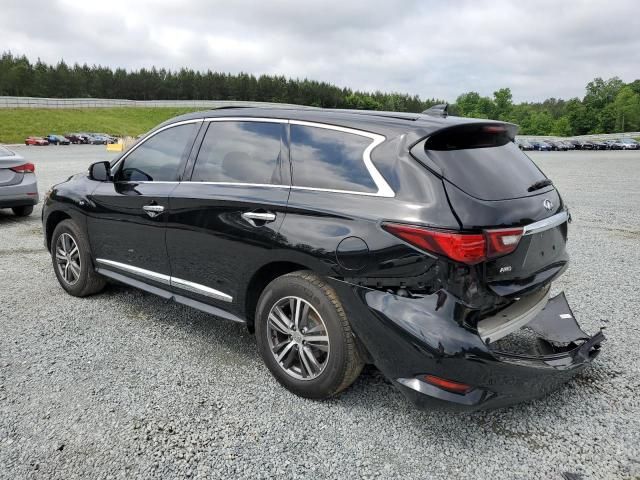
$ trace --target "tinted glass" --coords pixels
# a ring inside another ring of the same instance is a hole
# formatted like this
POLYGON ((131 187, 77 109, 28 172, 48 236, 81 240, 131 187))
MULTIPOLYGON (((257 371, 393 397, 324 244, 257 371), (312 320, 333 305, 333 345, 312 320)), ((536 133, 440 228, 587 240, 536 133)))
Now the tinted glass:
POLYGON ((0 156, 14 156, 14 153, 11 151, 2 146, 0 146, 0 156))
POLYGON ((291 125, 291 156, 293 164, 293 184, 298 186, 374 193, 378 190, 363 161, 363 152, 372 143, 372 139, 358 135, 320 128, 296 125, 291 125))
POLYGON ((277 184, 281 183, 279 172, 281 141, 283 127, 280 123, 227 121, 223 122, 211 122, 209 126, 197 158, 192 177, 192 181, 263 184, 277 184))
POLYGON ((514 143, 510 142, 500 147, 479 148, 456 150, 427 150, 427 155, 431 158, 442 168, 443 176, 452 183, 474 197, 486 200, 497 200, 515 198, 542 193, 541 189, 528 193, 528 188, 536 182, 546 178, 529 157, 522 153, 514 143))
POLYGON ((117 181, 177 181, 179 167, 184 156, 191 145, 197 124, 191 123, 170 128, 155 135, 143 143, 125 158, 123 166, 117 175, 117 181))

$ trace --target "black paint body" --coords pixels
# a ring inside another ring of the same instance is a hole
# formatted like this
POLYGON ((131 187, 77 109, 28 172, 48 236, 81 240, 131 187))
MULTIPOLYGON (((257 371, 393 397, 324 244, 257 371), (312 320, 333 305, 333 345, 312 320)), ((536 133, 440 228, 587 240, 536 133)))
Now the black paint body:
MULTIPOLYGON (((585 367, 598 352, 596 344, 583 351, 578 344, 552 357, 517 359, 498 354, 480 339, 475 327, 478 320, 507 306, 516 297, 543 288, 565 270, 568 260, 565 248, 567 225, 560 226, 545 240, 526 238, 512 255, 476 265, 464 265, 416 249, 380 228, 385 221, 471 232, 489 228, 525 226, 566 209, 553 185, 521 198, 492 201, 478 200, 451 183, 423 152, 412 154, 412 148, 434 132, 459 125, 490 122, 419 115, 361 113, 315 110, 237 109, 189 114, 163 124, 216 117, 256 117, 317 122, 383 135, 386 140, 372 151, 371 160, 396 195, 387 197, 291 188, 292 172, 285 134, 280 169, 281 186, 214 185, 189 181, 207 123, 201 123, 175 182, 143 183, 98 182, 81 173, 54 187, 44 204, 43 219, 47 248, 56 223, 65 218, 72 218, 88 233, 94 258, 104 258, 210 287, 232 296, 231 303, 127 273, 141 287, 169 298, 193 300, 196 307, 212 306, 211 312, 252 324, 259 290, 275 275, 306 268, 330 279, 345 308, 364 355, 418 405, 454 409, 474 409, 499 406, 534 397, 551 390, 585 367), (430 374, 476 386, 466 397, 435 388, 427 395, 399 385, 396 379, 430 374), (497 273, 502 265, 526 255, 533 241, 543 243, 535 247, 548 255, 542 260, 528 260, 505 276, 497 273), (273 212, 277 218, 272 222, 253 225, 242 217, 243 212, 273 212), (145 205, 164 206, 164 213, 152 219, 141 209, 145 205), (553 212, 542 208, 544 198, 553 202, 553 212), (409 297, 401 295, 398 289, 409 289, 409 297)), ((495 182, 508 181, 496 173, 495 182)))

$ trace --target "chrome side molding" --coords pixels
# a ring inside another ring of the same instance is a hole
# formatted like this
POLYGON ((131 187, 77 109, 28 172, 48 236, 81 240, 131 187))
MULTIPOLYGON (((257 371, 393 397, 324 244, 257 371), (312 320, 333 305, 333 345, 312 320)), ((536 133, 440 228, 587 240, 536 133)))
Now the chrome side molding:
POLYGON ((96 262, 105 266, 116 268, 122 271, 133 274, 167 285, 175 287, 212 298, 226 302, 232 302, 233 297, 225 293, 209 287, 182 279, 163 274, 107 259, 97 258, 96 262))
POLYGON ((106 259, 97 258, 95 261, 106 266, 117 268, 123 271, 147 278, 157 282, 162 283, 166 285, 170 285, 171 276, 166 275, 155 272, 130 265, 121 263, 106 259))
POLYGON ((185 280, 174 277, 171 277, 171 286, 173 286, 199 294, 203 295, 219 300, 227 302, 232 302, 232 297, 224 293, 212 288, 199 284, 185 280))

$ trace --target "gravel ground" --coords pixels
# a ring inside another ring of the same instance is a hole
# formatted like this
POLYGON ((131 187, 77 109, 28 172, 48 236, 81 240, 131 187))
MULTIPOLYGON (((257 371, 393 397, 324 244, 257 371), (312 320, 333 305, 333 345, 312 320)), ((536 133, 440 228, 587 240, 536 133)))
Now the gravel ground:
MULTIPOLYGON (((460 415, 417 411, 371 367, 350 390, 329 402, 299 399, 279 386, 259 360, 252 336, 242 327, 128 288, 113 286, 93 298, 79 299, 66 295, 58 285, 42 241, 39 207, 31 218, 17 219, 5 210, 0 215, 0 478, 127 478, 131 477, 334 478, 350 477, 560 479, 563 472, 575 472, 586 478, 640 478, 640 340, 638 286, 640 267, 640 152, 560 152, 535 154, 534 158, 559 187, 573 214, 569 247, 574 262, 554 288, 564 289, 583 327, 590 333, 605 325, 608 340, 597 363, 562 389, 541 400, 497 411, 460 415)), ((92 162, 112 157, 101 146, 15 148, 36 165, 41 192, 92 162)))

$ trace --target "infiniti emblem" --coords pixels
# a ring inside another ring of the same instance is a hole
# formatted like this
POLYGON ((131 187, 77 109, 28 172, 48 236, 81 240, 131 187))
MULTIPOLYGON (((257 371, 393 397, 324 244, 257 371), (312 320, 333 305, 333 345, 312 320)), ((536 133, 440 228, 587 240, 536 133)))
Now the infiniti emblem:
POLYGON ((543 202, 543 205, 546 210, 549 211, 553 208, 553 204, 549 199, 545 199, 543 202))

